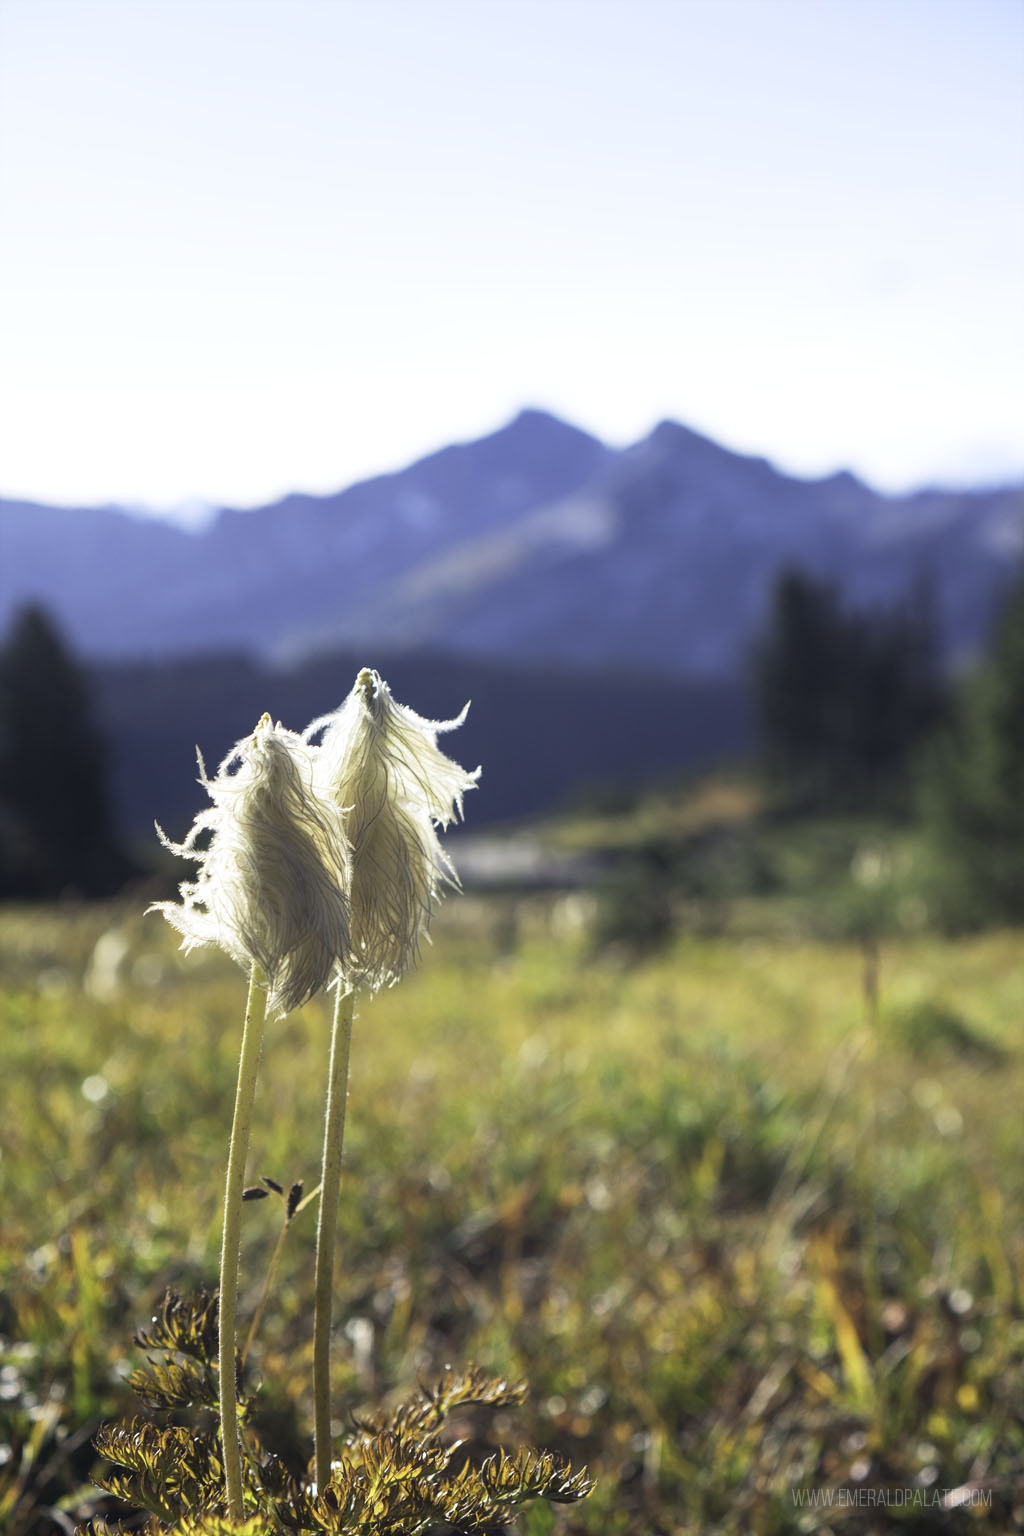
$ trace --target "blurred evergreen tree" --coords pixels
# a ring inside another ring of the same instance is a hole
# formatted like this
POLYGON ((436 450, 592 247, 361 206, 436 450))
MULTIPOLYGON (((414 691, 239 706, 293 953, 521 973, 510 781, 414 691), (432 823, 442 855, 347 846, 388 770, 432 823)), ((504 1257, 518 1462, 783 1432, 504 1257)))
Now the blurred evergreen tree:
POLYGON ((50 618, 39 606, 27 606, 16 616, 0 656, 0 895, 50 899, 70 890, 90 897, 112 893, 126 878, 131 868, 116 844, 106 787, 104 746, 94 718, 87 681, 50 618))
POLYGON ((921 797, 925 823, 942 858, 945 914, 957 922, 1019 921, 1024 919, 1024 578, 1020 576, 1003 601, 984 660, 961 682, 948 730, 938 738, 924 760, 921 797))
POLYGON ((846 630, 836 587, 816 582, 796 569, 783 571, 776 582, 768 627, 754 650, 753 669, 754 702, 761 750, 769 778, 787 788, 787 797, 796 803, 817 803, 830 795, 835 761, 851 728, 845 716, 846 692, 838 683, 846 667, 846 630))
POLYGON ((777 580, 767 629, 753 652, 752 679, 761 750, 768 776, 782 789, 789 806, 805 809, 906 809, 910 804, 909 771, 914 751, 943 716, 945 701, 933 613, 927 588, 922 587, 905 607, 886 611, 856 612, 844 610, 838 587, 789 568, 777 580))

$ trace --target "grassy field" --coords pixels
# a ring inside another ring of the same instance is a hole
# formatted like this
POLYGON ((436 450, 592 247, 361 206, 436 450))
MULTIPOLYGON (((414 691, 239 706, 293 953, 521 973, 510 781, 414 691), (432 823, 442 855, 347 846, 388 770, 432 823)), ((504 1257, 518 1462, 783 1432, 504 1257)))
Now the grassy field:
MULTIPOLYGON (((520 1518, 522 1534, 1024 1530, 1024 1118, 1024 935, 1006 933, 953 942, 919 934, 883 942, 877 956, 856 942, 807 941, 772 923, 677 940, 636 964, 593 947, 585 898, 449 901, 419 972, 358 1010, 342 1200, 336 1363, 341 1417, 381 1404, 450 1361, 528 1378, 526 1406, 498 1417, 498 1439, 557 1448, 598 1477, 584 1504, 520 1518)), ((131 1341, 169 1284, 183 1290, 216 1280, 223 1175, 245 981, 218 954, 182 959, 159 917, 140 917, 136 908, 9 910, 0 915, 2 1073, 0 1311, 0 1531, 46 1536, 112 1506, 89 1487, 97 1425, 137 1410, 123 1379, 140 1358, 131 1341)), ((313 1202, 291 1223, 248 1366, 263 1380, 262 1432, 288 1462, 310 1456, 313 1202)), ((329 1020, 317 1002, 268 1030, 249 1173, 316 1186, 329 1020)), ((254 1315, 283 1217, 271 1198, 244 1208, 242 1317, 254 1315)))

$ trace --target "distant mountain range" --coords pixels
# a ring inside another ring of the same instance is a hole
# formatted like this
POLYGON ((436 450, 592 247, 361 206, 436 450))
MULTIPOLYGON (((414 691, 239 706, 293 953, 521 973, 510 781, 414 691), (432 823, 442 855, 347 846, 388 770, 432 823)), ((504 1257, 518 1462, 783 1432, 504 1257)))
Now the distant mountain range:
POLYGON ((282 666, 339 651, 367 658, 418 651, 510 665, 616 670, 637 666, 690 679, 735 679, 765 612, 773 576, 787 563, 836 578, 855 604, 890 604, 923 580, 931 587, 949 654, 970 653, 985 632, 994 600, 1024 551, 1024 487, 882 496, 847 473, 805 481, 783 475, 764 460, 737 455, 677 424, 663 422, 641 443, 620 453, 548 414, 530 409, 490 437, 446 448, 402 470, 321 498, 298 494, 254 511, 222 510, 197 532, 112 509, 62 509, 0 499, 0 627, 26 600, 40 601, 55 615, 78 652, 95 661, 185 658, 219 651, 282 666))

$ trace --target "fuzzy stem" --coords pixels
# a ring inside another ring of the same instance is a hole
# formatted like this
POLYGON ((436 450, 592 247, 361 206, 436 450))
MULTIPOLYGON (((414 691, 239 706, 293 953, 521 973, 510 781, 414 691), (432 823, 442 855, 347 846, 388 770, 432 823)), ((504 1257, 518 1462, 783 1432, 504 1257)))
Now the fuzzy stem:
POLYGON ((236 1326, 242 1197, 257 1074, 267 1002, 262 975, 254 965, 249 985, 227 1170, 219 1294, 219 1362, 220 1416, 227 1502, 230 1519, 240 1520, 244 1517, 243 1492, 236 1391, 236 1326))
POLYGON ((329 1481, 331 1461, 330 1403, 330 1342, 333 1290, 333 1265, 341 1173, 354 1003, 352 990, 344 991, 338 985, 331 1040, 322 1177, 317 1237, 313 1379, 314 1393, 315 1471, 317 1488, 322 1492, 329 1481))

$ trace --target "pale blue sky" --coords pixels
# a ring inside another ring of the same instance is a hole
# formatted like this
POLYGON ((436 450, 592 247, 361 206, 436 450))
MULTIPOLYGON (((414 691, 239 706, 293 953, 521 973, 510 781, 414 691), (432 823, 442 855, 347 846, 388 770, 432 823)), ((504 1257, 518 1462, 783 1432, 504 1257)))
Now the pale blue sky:
POLYGON ((526 403, 544 406, 620 445, 636 439, 667 415, 803 475, 849 466, 883 488, 1024 474, 1024 7, 1019 0, 0 0, 0 493, 53 501, 261 502, 294 488, 324 492, 498 425, 526 403))

